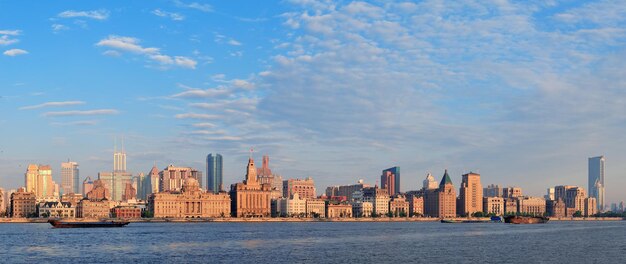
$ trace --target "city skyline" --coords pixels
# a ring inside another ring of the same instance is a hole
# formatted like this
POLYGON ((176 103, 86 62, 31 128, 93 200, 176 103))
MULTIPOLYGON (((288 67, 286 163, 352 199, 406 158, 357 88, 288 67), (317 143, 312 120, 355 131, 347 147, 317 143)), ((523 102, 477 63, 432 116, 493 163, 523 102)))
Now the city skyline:
POLYGON ((53 181, 62 183, 60 164, 69 158, 80 165, 80 183, 88 176, 95 180, 99 172, 111 170, 112 139, 124 135, 129 171, 148 173, 156 161, 159 170, 171 164, 203 170, 207 153, 224 154, 224 188, 243 179, 239 168, 247 159, 250 146, 272 157, 272 169, 286 179, 314 177, 318 191, 335 184, 354 184, 360 178, 372 185, 379 181, 381 168, 402 167, 401 192, 420 188, 425 173, 448 170, 456 187, 461 183, 461 175, 473 171, 482 174, 482 185, 519 186, 532 196, 543 196, 547 187, 565 184, 587 187, 587 158, 606 155, 606 205, 626 199, 621 191, 626 185, 626 165, 624 112, 624 19, 611 1, 519 4, 456 3, 442 7, 431 1, 418 3, 390 2, 386 3, 291 1, 268 3, 237 2, 200 4, 184 1, 120 2, 84 3, 59 2, 54 5, 25 5, 18 2, 3 3, 0 19, 0 119, 3 128, 0 140, 0 187, 11 190, 22 185, 28 164, 51 164, 53 181))

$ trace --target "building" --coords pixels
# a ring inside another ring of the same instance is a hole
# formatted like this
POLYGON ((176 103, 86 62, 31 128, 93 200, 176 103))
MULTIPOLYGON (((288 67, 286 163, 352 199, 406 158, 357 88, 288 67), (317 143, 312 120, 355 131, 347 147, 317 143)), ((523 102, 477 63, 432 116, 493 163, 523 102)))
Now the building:
POLYGON ((61 198, 61 202, 65 202, 70 203, 73 208, 76 208, 78 204, 84 197, 83 195, 74 193, 71 193, 67 194, 63 194, 61 198))
POLYGON ((518 197, 518 212, 521 214, 528 214, 532 215, 541 216, 546 213, 546 203, 545 199, 537 197, 518 197))
POLYGON ((79 166, 77 162, 73 162, 69 161, 61 163, 61 171, 62 181, 61 186, 63 194, 76 193, 80 193, 79 189, 79 171, 78 166, 79 166))
POLYGON ((110 201, 106 199, 98 200, 91 200, 86 198, 81 200, 76 208, 76 216, 79 218, 95 219, 108 218, 110 217, 110 209, 115 203, 110 201))
POLYGON ((268 184, 260 184, 256 174, 257 171, 254 164, 254 160, 250 157, 247 167, 247 171, 244 182, 233 184, 232 183, 230 192, 231 202, 231 212, 233 217, 266 217, 270 216, 271 210, 271 186, 268 184))
POLYGON ((11 216, 15 218, 26 217, 31 217, 36 216, 36 208, 37 202, 36 195, 32 192, 28 192, 23 188, 19 188, 17 191, 11 194, 11 216))
POLYGON ((418 216, 420 217, 424 215, 424 198, 423 196, 411 195, 407 195, 407 199, 409 203, 409 216, 413 217, 414 216, 418 216))
POLYGON ((372 215, 381 216, 387 215, 389 211, 389 205, 390 197, 387 189, 382 189, 377 186, 371 187, 363 188, 363 202, 371 202, 373 205, 373 211, 372 215))
POLYGON ((122 196, 122 200, 125 201, 131 200, 135 200, 137 197, 136 193, 138 192, 136 190, 131 183, 127 183, 125 187, 124 192, 122 196))
POLYGON ((351 218, 352 216, 352 206, 349 204, 331 204, 329 203, 326 208, 326 216, 329 218, 351 218))
POLYGON ((423 190, 430 190, 437 189, 438 187, 438 185, 434 177, 429 173, 428 173, 425 180, 423 182, 423 190))
POLYGON ((76 218, 76 209, 71 203, 67 202, 45 202, 39 204, 38 209, 39 214, 37 215, 41 218, 76 218))
POLYGON ((597 208, 597 203, 595 198, 593 197, 586 197, 584 201, 584 208, 583 215, 587 217, 593 216, 594 215, 598 213, 597 208))
POLYGON ((52 179, 52 173, 50 165, 45 165, 29 164, 27 170, 25 174, 25 191, 34 193, 38 201, 47 200, 48 198, 57 196, 59 195, 55 195, 55 187, 56 183, 52 179))
POLYGON ((324 218, 326 217, 325 202, 323 199, 316 198, 314 199, 307 199, 306 202, 306 216, 309 217, 320 218, 324 218))
POLYGON ((570 189, 575 188, 578 186, 566 185, 562 185, 558 186, 555 186, 554 189, 554 200, 561 200, 565 201, 566 200, 567 192, 570 189))
POLYGON ((223 162, 221 154, 216 153, 215 155, 211 154, 207 156, 207 191, 211 192, 216 193, 223 191, 223 162))
POLYGON ((382 171, 381 180, 381 186, 383 189, 387 189, 390 196, 401 193, 400 188, 401 184, 400 179, 401 181, 400 174, 400 167, 396 166, 396 167, 389 168, 382 171))
POLYGON ((360 200, 356 200, 358 201, 353 201, 352 204, 353 216, 358 218, 361 217, 371 217, 374 211, 374 207, 372 202, 360 200))
POLYGON ((504 200, 504 210, 505 214, 516 214, 519 212, 518 209, 518 198, 503 198, 504 200))
POLYGON ((555 188, 548 188, 547 191, 546 195, 544 196, 545 200, 555 200, 555 188))
POLYGON ((307 200, 299 197, 298 193, 294 193, 288 198, 282 198, 278 199, 277 210, 279 216, 284 217, 305 217, 307 214, 307 209, 306 202, 307 200))
POLYGON ((118 172, 98 172, 98 178, 106 187, 110 191, 111 197, 107 199, 115 201, 121 201, 122 199, 123 192, 127 183, 132 183, 132 174, 127 172, 122 172, 116 171, 118 172))
POLYGON ((457 214, 463 215, 470 216, 474 213, 479 212, 483 212, 483 189, 480 180, 480 174, 470 172, 466 174, 462 175, 462 181, 460 189, 459 200, 460 205, 457 214))
POLYGON ((584 213, 585 203, 586 193, 584 189, 580 187, 573 187, 566 190, 565 204, 567 208, 574 208, 574 212, 580 211, 582 215, 584 213))
POLYGON ((589 196, 595 198, 597 203, 597 212, 604 212, 605 202, 605 184, 604 180, 605 176, 605 156, 599 156, 597 157, 593 157, 588 159, 588 182, 589 196))
POLYGON ((83 185, 82 192, 83 196, 84 196, 93 189, 93 180, 89 176, 83 181, 83 185))
POLYGON ((0 217, 1 217, 5 216, 7 205, 5 196, 5 192, 3 188, 0 188, 0 217))
POLYGON ((502 188, 498 185, 491 184, 489 185, 483 189, 483 196, 486 197, 502 197, 502 188))
POLYGON ((86 198, 90 200, 101 200, 105 199, 107 200, 111 199, 111 194, 105 183, 101 180, 98 180, 94 181, 92 190, 88 193, 86 194, 86 198))
POLYGON ((292 179, 284 180, 282 189, 283 191, 283 197, 291 197, 292 194, 298 192, 299 196, 305 199, 310 199, 316 197, 316 191, 314 181, 310 176, 305 179, 292 179))
POLYGON ((369 184, 365 184, 363 180, 361 179, 356 183, 358 184, 349 185, 345 185, 333 186, 327 187, 326 191, 325 193, 327 197, 338 196, 345 196, 350 201, 354 200, 353 194, 358 191, 362 191, 364 189, 362 188, 367 188, 371 186, 369 184))
POLYGON ((409 203, 406 199, 406 197, 402 195, 396 195, 391 198, 391 199, 389 203, 389 213, 394 216, 397 217, 408 217, 410 211, 409 207, 409 203))
POLYGON ((502 189, 502 197, 505 198, 515 198, 523 196, 522 192, 522 188, 518 187, 506 187, 502 189))
POLYGON ((566 209, 565 202, 561 199, 557 200, 546 200, 546 212, 548 217, 550 217, 561 218, 566 216, 566 209))
POLYGON ((456 195, 453 184, 446 169, 438 189, 431 190, 425 191, 425 196, 424 207, 425 215, 432 217, 445 218, 449 218, 456 217, 456 195))
POLYGON ((110 214, 111 212, 112 217, 120 219, 137 219, 141 218, 141 208, 134 206, 124 206, 120 205, 113 208, 112 208, 110 214))
POLYGON ((142 191, 142 196, 138 197, 141 199, 147 200, 150 195, 154 193, 158 193, 160 188, 159 184, 160 180, 159 171, 155 163, 148 174, 143 178, 142 191))
POLYGON ((219 217, 228 217, 231 213, 231 200, 227 193, 223 192, 219 193, 205 192, 201 189, 197 180, 192 177, 186 178, 180 191, 168 191, 152 194, 149 199, 149 210, 153 213, 153 217, 158 218, 196 218, 219 217))
POLYGON ((200 189, 202 186, 202 172, 197 170, 190 167, 178 167, 171 165, 159 172, 159 192, 172 191, 180 191, 186 179, 190 177, 195 179, 200 185, 200 189))
POLYGON ((496 197, 493 196, 489 197, 483 197, 483 209, 486 214, 493 214, 499 216, 500 216, 504 215, 505 211, 505 203, 504 198, 495 196, 496 197))

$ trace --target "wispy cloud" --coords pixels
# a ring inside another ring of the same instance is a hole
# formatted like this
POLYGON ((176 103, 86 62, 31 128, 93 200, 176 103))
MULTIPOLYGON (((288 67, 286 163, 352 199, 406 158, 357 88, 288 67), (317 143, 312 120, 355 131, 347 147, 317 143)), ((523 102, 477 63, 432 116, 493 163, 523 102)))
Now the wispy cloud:
POLYGON ((175 0, 174 2, 178 7, 185 8, 195 9, 204 12, 212 12, 213 10, 212 6, 208 4, 200 3, 196 2, 186 3, 182 1, 178 0, 175 0))
POLYGON ((69 111, 47 112, 42 115, 45 117, 57 117, 76 116, 80 116, 101 115, 110 115, 119 114, 119 111, 114 109, 99 109, 95 110, 85 110, 83 111, 79 110, 69 111))
POLYGON ((108 11, 104 9, 99 9, 101 10, 83 11, 78 11, 70 10, 64 11, 58 14, 57 16, 61 18, 88 18, 98 20, 106 20, 109 16, 109 11, 108 11))
POLYGON ((58 126, 94 126, 98 124, 99 122, 96 120, 80 120, 82 121, 63 122, 52 122, 51 125, 58 126))
POLYGON ((0 35, 7 35, 16 36, 21 34, 21 30, 0 30, 0 35))
POLYGON ((170 96, 173 98, 212 98, 227 95, 231 93, 231 89, 225 88, 226 87, 215 88, 203 89, 195 88, 179 84, 179 86, 187 90, 170 96))
POLYGON ((56 23, 51 25, 52 31, 55 33, 57 33, 61 31, 67 30, 70 28, 62 24, 58 24, 56 23))
POLYGON ((83 105, 86 103, 83 101, 62 101, 60 102, 48 102, 36 105, 20 107, 19 110, 28 110, 44 108, 49 107, 61 107, 79 105, 83 105))
MULTIPOLYGON (((139 44, 140 40, 136 38, 112 35, 111 35, 106 38, 99 41, 96 45, 99 46, 117 49, 117 50, 130 52, 143 55, 150 60, 158 63, 163 66, 170 66, 172 65, 190 69, 196 69, 197 61, 184 56, 173 56, 162 54, 159 48, 151 47, 144 47, 139 44)), ((104 55, 113 55, 109 53, 104 55)))
POLYGON ((179 114, 175 115, 175 118, 180 119, 207 119, 205 120, 213 119, 217 119, 220 117, 216 115, 197 113, 186 113, 184 114, 179 114))
POLYGON ((163 11, 159 9, 156 9, 152 11, 152 14, 156 15, 156 16, 169 18, 174 21, 181 21, 185 19, 185 18, 182 14, 178 13, 172 12, 163 11))
POLYGON ((3 54, 7 56, 11 56, 12 57, 20 55, 28 54, 28 51, 21 49, 10 49, 3 52, 3 54))
POLYGON ((13 38, 12 37, 18 36, 21 34, 21 30, 0 30, 0 45, 5 45, 3 46, 14 44, 19 42, 19 39, 13 38))
POLYGON ((242 44, 242 43, 233 39, 232 39, 228 41, 228 44, 235 46, 241 46, 242 44))

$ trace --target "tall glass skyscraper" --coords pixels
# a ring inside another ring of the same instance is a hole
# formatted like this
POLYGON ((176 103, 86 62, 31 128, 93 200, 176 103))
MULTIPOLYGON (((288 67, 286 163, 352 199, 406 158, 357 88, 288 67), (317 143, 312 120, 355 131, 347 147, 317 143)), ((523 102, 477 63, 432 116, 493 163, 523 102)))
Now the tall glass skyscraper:
POLYGON ((589 196, 596 198, 597 207, 599 212, 603 212, 605 208, 605 185, 604 181, 605 171, 605 156, 599 156, 597 157, 593 157, 588 159, 588 182, 589 196))
POLYGON ((216 153, 215 155, 211 154, 207 155, 207 191, 210 191, 216 193, 222 190, 223 176, 223 163, 221 154, 216 153))
POLYGON ((399 194, 400 192, 400 167, 396 166, 396 167, 389 168, 382 171, 381 181, 381 185, 383 186, 387 186, 386 188, 388 189, 390 188, 386 185, 391 185, 390 187, 393 189, 388 191, 390 195, 399 194), (388 175, 389 173, 392 178, 394 179, 390 180, 384 179, 386 175, 388 175), (390 182, 393 182, 393 184, 390 184, 390 182))

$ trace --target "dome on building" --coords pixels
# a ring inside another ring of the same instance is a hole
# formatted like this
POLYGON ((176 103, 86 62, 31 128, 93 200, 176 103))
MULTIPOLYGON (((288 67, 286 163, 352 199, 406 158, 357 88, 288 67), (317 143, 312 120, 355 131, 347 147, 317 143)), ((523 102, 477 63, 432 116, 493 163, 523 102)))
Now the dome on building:
POLYGON ((200 188, 199 183, 196 179, 191 177, 187 177, 184 182, 182 188, 184 192, 194 191, 198 191, 200 188))

